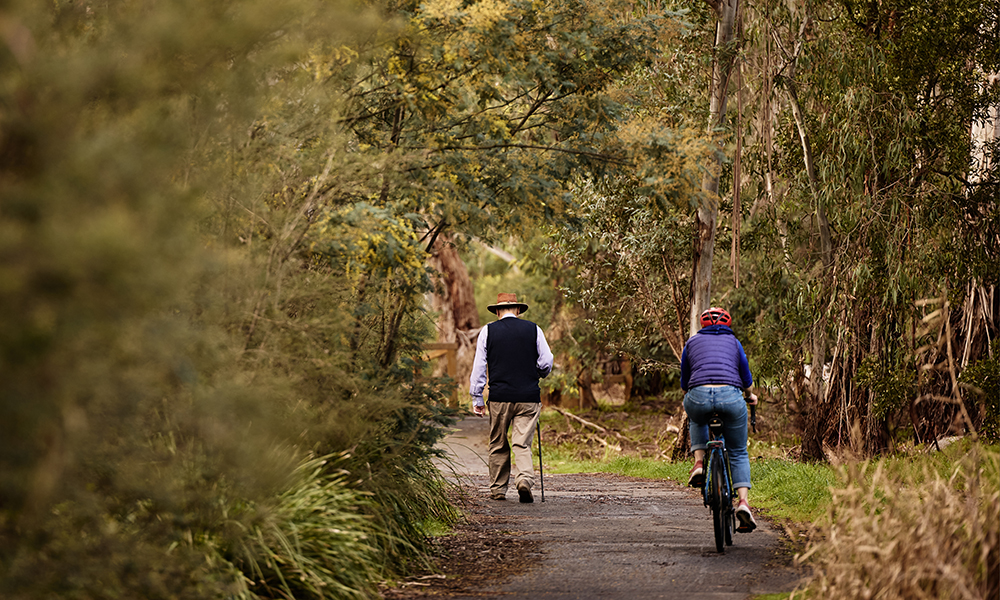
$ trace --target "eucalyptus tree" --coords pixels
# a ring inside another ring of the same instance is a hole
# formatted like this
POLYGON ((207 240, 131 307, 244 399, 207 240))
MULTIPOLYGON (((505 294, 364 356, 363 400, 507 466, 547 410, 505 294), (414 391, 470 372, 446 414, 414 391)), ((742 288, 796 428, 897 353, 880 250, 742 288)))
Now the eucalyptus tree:
POLYGON ((955 417, 975 436, 976 424, 990 419, 984 397, 962 392, 962 369, 982 361, 994 361, 988 343, 998 328, 990 310, 996 282, 996 169, 984 171, 976 181, 968 179, 973 153, 969 131, 996 102, 1000 89, 984 76, 997 70, 997 17, 995 6, 961 0, 947 3, 812 3, 793 10, 781 3, 755 6, 752 33, 756 64, 764 67, 756 103, 760 110, 747 155, 757 182, 749 182, 757 195, 755 220, 751 234, 754 303, 763 309, 755 345, 775 382, 791 372, 794 383, 808 382, 808 392, 798 398, 804 427, 803 454, 820 458, 824 444, 848 444, 868 453, 890 447, 897 427, 909 426, 919 441, 941 434, 955 417), (809 377, 795 365, 812 363, 809 377))
MULTIPOLYGON (((697 73, 718 73, 699 61, 691 43, 671 46, 672 58, 653 64, 643 82, 653 91, 643 97, 633 115, 669 114, 665 122, 691 124, 693 107, 710 107, 714 124, 732 128, 734 142, 712 157, 717 163, 703 182, 718 174, 718 187, 683 194, 704 212, 732 209, 732 220, 717 231, 698 225, 709 248, 730 241, 738 251, 741 237, 747 253, 734 263, 744 286, 726 280, 720 260, 712 260, 716 278, 712 297, 723 298, 751 329, 748 346, 757 375, 791 398, 787 405, 801 418, 805 456, 822 457, 825 444, 850 444, 861 451, 877 451, 892 445, 894 428, 911 427, 918 440, 927 440, 950 426, 975 432, 983 422, 996 422, 997 408, 989 400, 998 363, 989 343, 996 335, 997 228, 996 163, 978 156, 995 156, 996 141, 973 146, 969 130, 985 122, 997 103, 997 6, 960 0, 946 3, 767 3, 745 6, 737 22, 742 42, 716 48, 715 69, 731 56, 736 62, 727 81, 735 84, 736 111, 723 112, 724 93, 714 103, 692 88, 719 91, 697 73), (719 159, 732 149, 733 161, 719 159), (750 230, 739 233, 745 218, 750 230)), ((623 314, 644 320, 636 306, 638 283, 613 270, 626 256, 637 257, 633 213, 626 210, 613 217, 586 215, 600 233, 566 236, 561 253, 570 256, 592 256, 601 266, 582 270, 594 276, 575 290, 590 299, 588 310, 599 310, 598 298, 631 298, 591 317, 591 324, 620 324, 623 314)), ((584 189, 587 207, 656 205, 656 192, 642 187, 646 180, 619 171, 620 181, 609 178, 584 189)), ((687 17, 703 33, 714 20, 694 9, 687 17)), ((669 151, 656 156, 663 166, 682 154, 669 151)), ((685 219, 663 218, 674 227, 685 219)), ((629 328, 614 329, 621 341, 629 328)), ((691 281, 693 299, 700 284, 691 281)))
MULTIPOLYGON (((700 314, 710 307, 712 299, 712 277, 714 252, 719 214, 719 187, 723 161, 720 156, 713 167, 706 170, 702 182, 704 197, 700 200, 696 213, 697 236, 694 244, 691 301, 690 307, 689 334, 693 336, 700 328, 700 314)), ((709 98, 708 128, 710 135, 714 136, 725 129, 730 88, 739 49, 738 24, 737 20, 740 10, 740 0, 705 0, 717 17, 715 32, 712 72, 708 94, 709 98)))

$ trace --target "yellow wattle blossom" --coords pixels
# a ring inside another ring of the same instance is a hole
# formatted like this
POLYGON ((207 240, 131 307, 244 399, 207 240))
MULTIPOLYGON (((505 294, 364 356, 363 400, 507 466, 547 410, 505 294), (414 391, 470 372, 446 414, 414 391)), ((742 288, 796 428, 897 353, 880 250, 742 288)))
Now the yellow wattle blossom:
POLYGON ((497 0, 483 0, 467 8, 467 16, 464 21, 469 26, 473 28, 487 28, 506 16, 508 8, 507 3, 497 0))
POLYGON ((431 19, 446 20, 458 15, 461 11, 462 0, 431 0, 422 5, 419 11, 421 15, 431 19))

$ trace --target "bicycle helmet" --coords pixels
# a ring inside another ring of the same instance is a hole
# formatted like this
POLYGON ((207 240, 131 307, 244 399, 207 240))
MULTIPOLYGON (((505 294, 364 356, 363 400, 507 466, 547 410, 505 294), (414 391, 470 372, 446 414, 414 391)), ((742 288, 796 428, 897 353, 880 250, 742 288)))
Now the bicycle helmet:
POLYGON ((712 307, 705 311, 700 316, 700 322, 702 327, 717 324, 728 326, 731 326, 732 320, 730 315, 726 310, 716 307, 712 307))

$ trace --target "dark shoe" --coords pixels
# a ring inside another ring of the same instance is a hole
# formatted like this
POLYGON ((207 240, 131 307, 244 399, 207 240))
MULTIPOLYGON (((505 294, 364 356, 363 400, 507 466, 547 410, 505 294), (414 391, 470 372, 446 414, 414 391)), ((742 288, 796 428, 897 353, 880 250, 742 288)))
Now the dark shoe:
POLYGON ((506 496, 505 493, 492 493, 491 492, 490 497, 491 500, 504 501, 506 500, 506 496))
POLYGON ((694 465, 689 474, 689 481, 688 486, 696 488, 700 488, 704 486, 705 478, 703 466, 703 462, 699 461, 694 464, 694 465))
POLYGON ((522 503, 533 503, 533 498, 529 484, 525 481, 522 480, 517 486, 518 496, 519 494, 519 501, 522 503))
POLYGON ((748 505, 745 501, 741 501, 736 510, 735 514, 740 523, 736 530, 737 532, 746 533, 752 532, 757 526, 748 505))

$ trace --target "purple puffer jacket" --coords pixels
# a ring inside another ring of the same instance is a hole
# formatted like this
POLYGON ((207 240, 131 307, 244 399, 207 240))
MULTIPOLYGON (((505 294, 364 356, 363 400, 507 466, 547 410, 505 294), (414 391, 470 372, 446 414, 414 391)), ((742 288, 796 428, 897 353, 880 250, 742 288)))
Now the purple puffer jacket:
POLYGON ((681 388, 686 391, 694 387, 713 384, 718 385, 731 385, 745 390, 753 386, 753 379, 744 349, 730 327, 723 325, 711 325, 703 328, 688 340, 683 351, 681 361, 681 388))

